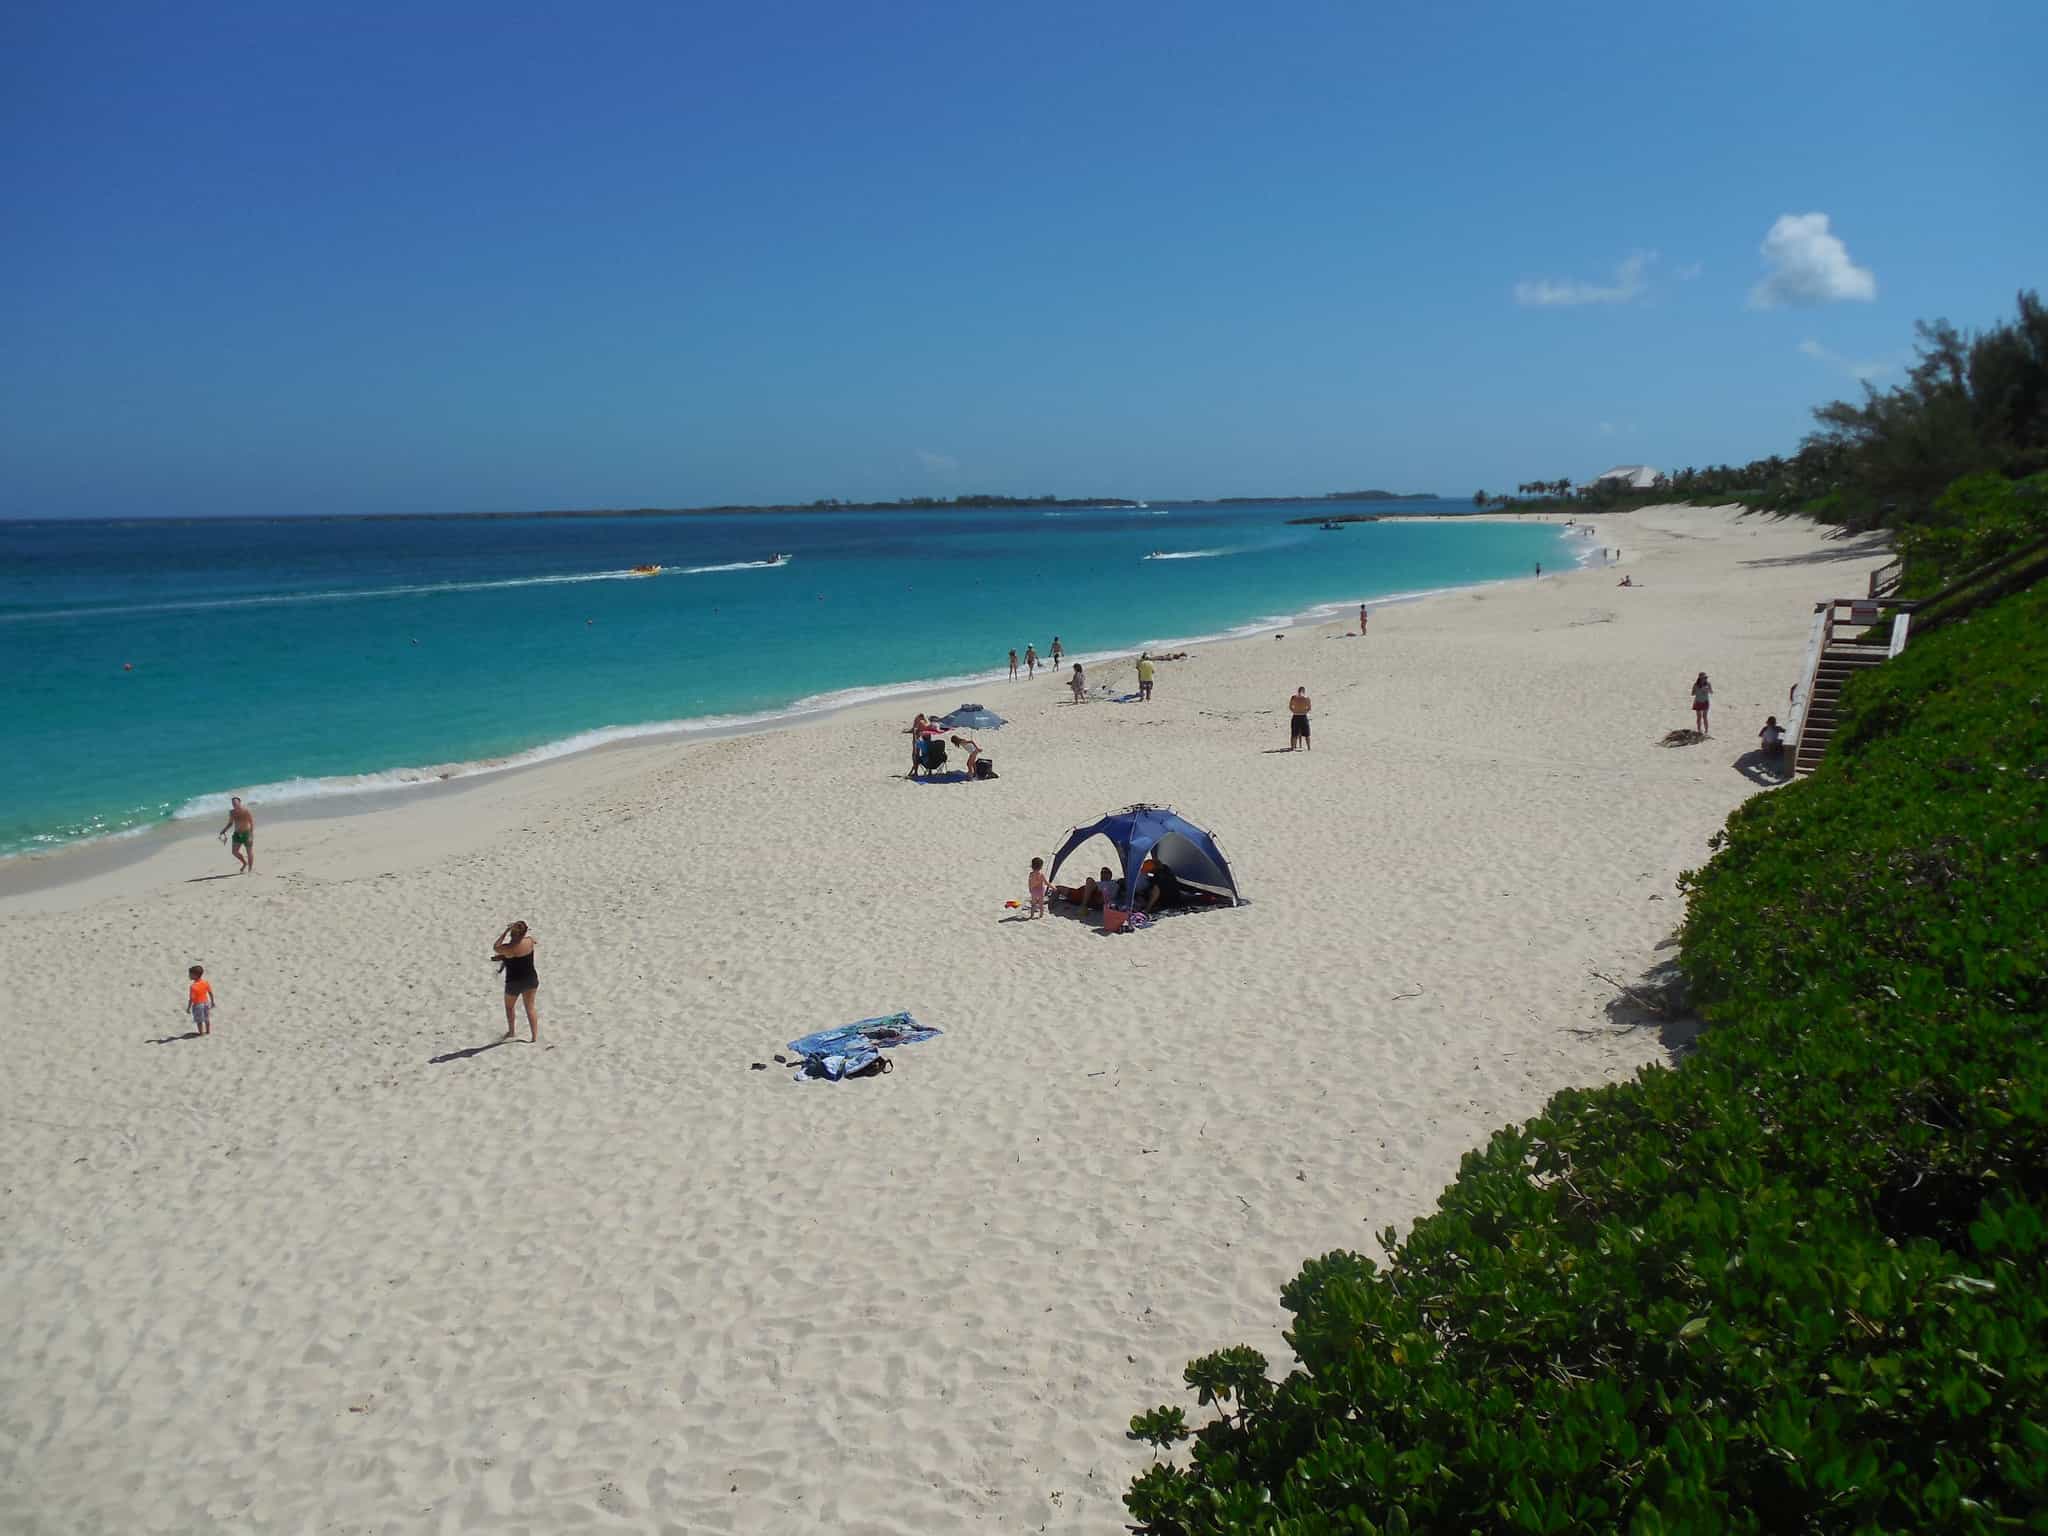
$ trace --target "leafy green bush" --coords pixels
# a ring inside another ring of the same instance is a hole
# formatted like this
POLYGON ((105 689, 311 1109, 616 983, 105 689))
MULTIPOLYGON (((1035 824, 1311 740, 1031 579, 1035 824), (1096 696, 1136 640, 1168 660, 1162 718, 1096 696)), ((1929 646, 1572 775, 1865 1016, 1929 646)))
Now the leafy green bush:
POLYGON ((1691 875, 1681 966, 1710 1028, 1689 1059, 1607 1089, 1561 1093, 1528 1125, 1499 1131, 1402 1242, 1385 1232, 1386 1263, 1344 1252, 1310 1261, 1282 1293, 1299 1366, 1276 1382, 1253 1350, 1231 1349, 1190 1364, 1185 1379, 1215 1415, 1192 1431, 1178 1406, 1139 1415, 1130 1433, 1163 1448, 1191 1440, 1185 1462, 1156 1464, 1133 1482, 1125 1504, 1145 1533, 1917 1531, 2048 1530, 2048 808, 2048 586, 2038 586, 1947 629, 1852 684, 1836 746, 1820 773, 1739 809, 1706 868, 1691 875))
POLYGON ((1907 566, 1901 593, 1909 597, 1929 596, 1950 581, 2048 535, 2048 472, 2017 482, 1991 473, 1958 480, 1937 499, 1933 524, 1901 529, 1898 546, 1907 566))

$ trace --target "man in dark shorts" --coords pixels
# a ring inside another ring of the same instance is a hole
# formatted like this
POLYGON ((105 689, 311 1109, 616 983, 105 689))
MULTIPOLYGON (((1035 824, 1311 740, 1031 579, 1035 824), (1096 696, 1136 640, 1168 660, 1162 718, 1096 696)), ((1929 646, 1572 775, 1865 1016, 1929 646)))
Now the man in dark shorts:
POLYGON ((254 823, 252 810, 244 805, 240 797, 231 795, 231 808, 227 822, 220 831, 219 838, 226 841, 232 829, 231 851, 243 874, 254 872, 254 823))
POLYGON ((1290 752, 1300 746, 1312 749, 1309 718, 1311 703, 1306 687, 1302 684, 1289 701, 1290 721, 1290 752))

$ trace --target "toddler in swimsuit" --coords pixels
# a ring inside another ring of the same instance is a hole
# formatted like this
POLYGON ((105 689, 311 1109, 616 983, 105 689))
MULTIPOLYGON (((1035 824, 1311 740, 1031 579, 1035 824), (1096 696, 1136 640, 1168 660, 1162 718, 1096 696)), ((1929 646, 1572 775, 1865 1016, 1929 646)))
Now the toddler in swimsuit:
POLYGON ((1043 869, 1043 859, 1035 856, 1031 861, 1028 880, 1029 916, 1042 917, 1045 913, 1047 893, 1047 879, 1043 869))
POLYGON ((204 977, 203 966, 194 965, 189 968, 190 983, 187 1006, 197 1033, 203 1036, 210 1035, 210 1015, 214 1000, 212 986, 204 977))

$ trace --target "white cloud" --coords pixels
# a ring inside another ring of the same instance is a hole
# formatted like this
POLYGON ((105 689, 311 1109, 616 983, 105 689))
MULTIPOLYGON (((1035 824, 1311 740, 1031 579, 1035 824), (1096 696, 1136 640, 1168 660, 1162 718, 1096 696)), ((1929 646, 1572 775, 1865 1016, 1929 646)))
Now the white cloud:
POLYGON ((1693 262, 1675 270, 1674 275, 1678 281, 1691 281, 1698 278, 1704 270, 1702 262, 1693 262))
POLYGON ((954 457, 946 454, 917 449, 916 456, 927 471, 938 473, 957 469, 959 461, 954 457))
POLYGON ((1808 306, 1847 300, 1873 301, 1878 288, 1872 270, 1854 265, 1841 239, 1830 232, 1828 215, 1820 213, 1781 216, 1772 226, 1759 249, 1771 271, 1750 291, 1750 307, 1808 306))
POLYGON ((1616 430, 1614 423, 1603 421, 1598 424, 1598 430, 1603 435, 1614 435, 1616 430))
POLYGON ((1554 307, 1604 303, 1628 303, 1640 296, 1647 288, 1647 270, 1656 260, 1656 252, 1634 252, 1619 264, 1610 283, 1591 283, 1572 280, 1526 279, 1515 283, 1514 296, 1518 304, 1533 307, 1554 307))
POLYGON ((1884 360, 1868 362, 1854 362, 1813 339, 1809 338, 1801 341, 1798 350, 1806 356, 1836 369, 1861 382, 1868 382, 1893 370, 1897 365, 1896 361, 1884 360))

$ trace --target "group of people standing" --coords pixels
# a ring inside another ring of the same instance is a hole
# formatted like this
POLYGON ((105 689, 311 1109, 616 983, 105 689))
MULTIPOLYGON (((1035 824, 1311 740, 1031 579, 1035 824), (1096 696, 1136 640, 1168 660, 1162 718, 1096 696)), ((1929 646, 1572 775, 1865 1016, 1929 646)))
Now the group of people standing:
POLYGON ((1059 666, 1063 655, 1062 641, 1056 634, 1052 640, 1049 653, 1049 661, 1042 662, 1034 645, 1027 644, 1021 664, 1018 652, 1013 647, 1008 654, 1008 670, 1010 679, 1015 681, 1020 675, 1020 666, 1026 679, 1035 678, 1036 669, 1043 663, 1054 669, 1059 666))

